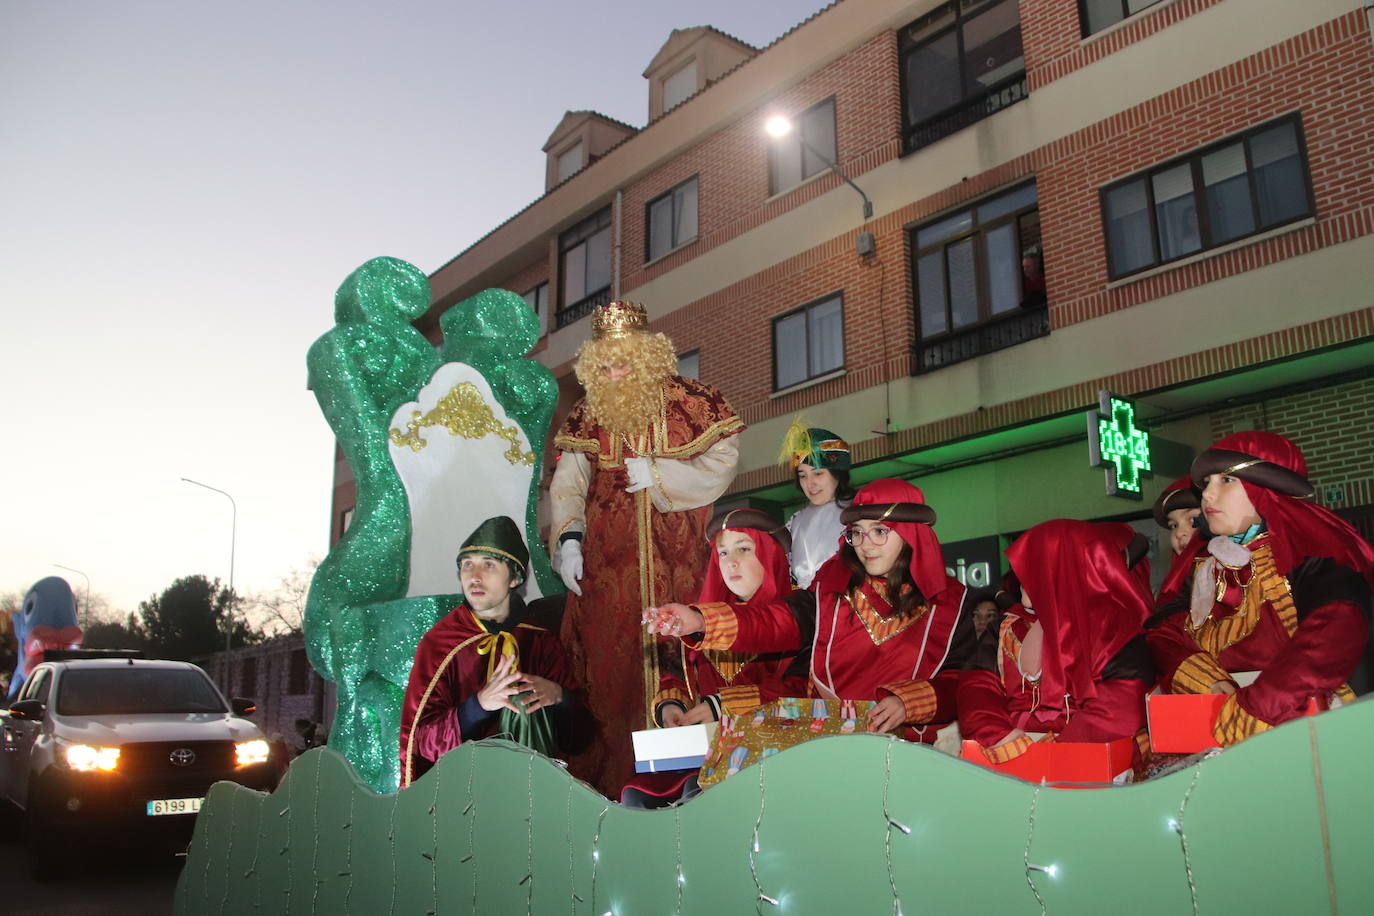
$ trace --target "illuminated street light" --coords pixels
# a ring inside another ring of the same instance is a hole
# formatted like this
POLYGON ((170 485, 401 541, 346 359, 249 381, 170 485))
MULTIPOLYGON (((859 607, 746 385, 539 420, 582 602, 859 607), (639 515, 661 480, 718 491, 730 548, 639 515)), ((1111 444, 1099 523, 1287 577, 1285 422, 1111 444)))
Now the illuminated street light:
MULTIPOLYGON (((861 196, 863 203, 863 218, 866 220, 872 217, 873 211, 872 203, 862 189, 855 184, 836 162, 817 149, 799 133, 796 138, 802 147, 824 163, 861 196)), ((765 130, 772 138, 779 139, 792 132, 792 122, 784 115, 775 115, 768 118, 765 124, 765 130)))

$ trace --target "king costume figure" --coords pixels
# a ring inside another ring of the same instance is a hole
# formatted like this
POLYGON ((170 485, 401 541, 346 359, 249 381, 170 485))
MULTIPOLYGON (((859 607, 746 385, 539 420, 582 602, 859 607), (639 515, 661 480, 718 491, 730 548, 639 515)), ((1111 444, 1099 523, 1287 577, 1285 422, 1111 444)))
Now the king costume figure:
POLYGON ((579 349, 574 371, 586 394, 574 407, 556 436, 558 463, 550 486, 552 535, 560 562, 560 574, 571 592, 562 629, 600 735, 573 763, 573 772, 614 798, 633 769, 630 733, 653 722, 649 703, 660 685, 660 652, 677 648, 644 632, 640 626, 642 608, 696 598, 711 547, 705 536, 711 505, 733 481, 738 459, 737 435, 745 426, 718 390, 677 374, 674 346, 664 334, 647 332, 647 313, 641 305, 617 301, 592 312, 592 338, 579 349))
POLYGON ((576 683, 567 654, 555 634, 526 621, 527 608, 515 589, 525 581, 529 552, 514 520, 501 515, 485 521, 462 544, 456 561, 465 600, 427 632, 419 642, 404 697, 399 734, 401 788, 409 785, 432 767, 443 754, 466 741, 496 736, 508 738, 552 757, 569 742, 577 708, 576 683))

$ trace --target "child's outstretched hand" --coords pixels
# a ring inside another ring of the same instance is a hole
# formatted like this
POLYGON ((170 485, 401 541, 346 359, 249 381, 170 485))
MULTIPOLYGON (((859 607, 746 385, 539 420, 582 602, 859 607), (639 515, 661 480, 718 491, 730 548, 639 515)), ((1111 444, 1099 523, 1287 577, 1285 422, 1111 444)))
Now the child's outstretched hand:
POLYGON ((522 676, 516 669, 515 658, 511 656, 504 656, 498 662, 491 676, 477 694, 479 704, 485 711, 494 712, 504 708, 516 712, 521 712, 521 708, 512 702, 510 698, 526 689, 520 686, 522 676))
POLYGON ((705 618, 700 612, 689 606, 676 603, 671 603, 654 608, 646 608, 642 614, 642 621, 649 633, 672 637, 690 635, 701 632, 705 629, 705 618))

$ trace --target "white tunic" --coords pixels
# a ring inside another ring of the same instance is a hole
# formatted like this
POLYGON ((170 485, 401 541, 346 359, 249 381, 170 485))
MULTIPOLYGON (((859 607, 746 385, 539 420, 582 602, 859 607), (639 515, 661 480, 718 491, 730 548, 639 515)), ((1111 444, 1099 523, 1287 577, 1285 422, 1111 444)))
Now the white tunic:
POLYGON ((845 527, 840 520, 842 507, 838 501, 833 500, 819 507, 809 503, 792 516, 787 524, 792 540, 790 559, 792 573, 798 585, 808 589, 820 566, 838 551, 840 537, 845 527))

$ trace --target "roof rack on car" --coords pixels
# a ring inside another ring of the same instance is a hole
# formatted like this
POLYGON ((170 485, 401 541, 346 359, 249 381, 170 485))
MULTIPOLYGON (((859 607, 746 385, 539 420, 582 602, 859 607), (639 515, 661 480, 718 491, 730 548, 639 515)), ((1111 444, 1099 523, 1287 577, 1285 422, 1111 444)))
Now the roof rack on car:
POLYGON ((60 661, 78 659, 141 659, 145 657, 143 651, 138 649, 46 649, 43 654, 45 661, 60 661))

